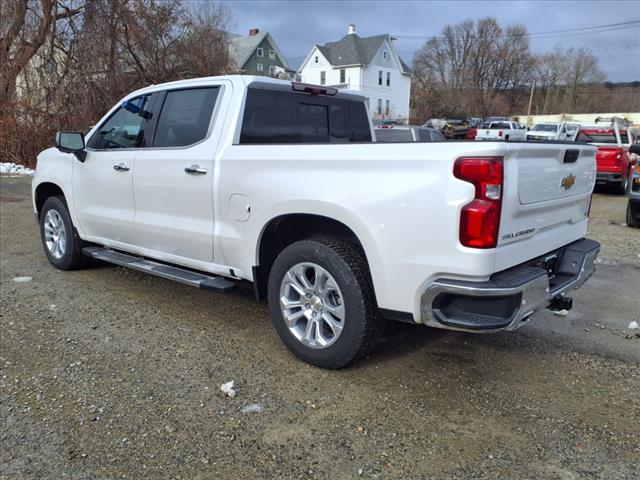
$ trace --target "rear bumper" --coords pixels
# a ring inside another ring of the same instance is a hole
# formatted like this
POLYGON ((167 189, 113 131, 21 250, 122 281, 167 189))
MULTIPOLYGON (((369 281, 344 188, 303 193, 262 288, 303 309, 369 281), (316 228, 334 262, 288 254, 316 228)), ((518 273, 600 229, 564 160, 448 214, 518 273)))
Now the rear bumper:
POLYGON ((624 175, 621 173, 597 172, 596 175, 596 183, 601 184, 609 184, 614 183, 618 184, 624 182, 624 175))
POLYGON ((583 239, 525 264, 494 275, 490 280, 482 282, 471 282, 443 279, 436 280, 424 292, 421 298, 421 322, 432 327, 475 332, 489 331, 514 330, 525 324, 534 313, 550 305, 552 301, 563 300, 566 293, 581 286, 595 272, 595 263, 600 246, 596 241, 583 239), (554 275, 550 276, 546 268, 556 262, 553 268, 554 275))

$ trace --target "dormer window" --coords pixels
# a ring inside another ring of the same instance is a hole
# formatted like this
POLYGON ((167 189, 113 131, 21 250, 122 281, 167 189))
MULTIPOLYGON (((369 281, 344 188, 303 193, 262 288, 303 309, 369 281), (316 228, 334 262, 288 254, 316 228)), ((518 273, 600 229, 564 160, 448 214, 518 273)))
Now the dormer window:
POLYGON ((388 54, 387 50, 384 50, 383 53, 383 58, 386 59, 388 54))
POLYGON ((317 63, 315 64, 319 63, 319 57, 317 56, 315 56, 314 61, 314 63, 317 63))

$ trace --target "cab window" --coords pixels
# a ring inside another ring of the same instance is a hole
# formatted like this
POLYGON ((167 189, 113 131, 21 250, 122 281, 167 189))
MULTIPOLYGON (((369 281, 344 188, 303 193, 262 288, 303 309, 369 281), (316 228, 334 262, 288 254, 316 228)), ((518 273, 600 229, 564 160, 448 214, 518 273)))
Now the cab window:
POLYGON ((152 115, 150 109, 150 95, 145 95, 124 102, 101 126, 89 143, 90 147, 100 150, 108 149, 139 148, 144 146, 145 134, 145 126, 152 115))
POLYGON ((153 147, 182 147, 194 144, 204 139, 207 135, 213 112, 219 92, 219 87, 208 87, 171 91, 167 92, 160 114, 154 140, 153 147))

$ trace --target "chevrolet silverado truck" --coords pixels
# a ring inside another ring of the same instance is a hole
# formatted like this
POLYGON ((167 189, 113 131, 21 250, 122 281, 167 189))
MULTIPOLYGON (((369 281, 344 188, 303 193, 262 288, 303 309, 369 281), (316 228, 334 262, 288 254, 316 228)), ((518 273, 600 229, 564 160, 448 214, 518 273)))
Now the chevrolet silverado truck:
POLYGON ((626 195, 630 189, 634 167, 636 163, 635 159, 631 157, 629 150, 630 145, 634 143, 633 134, 626 127, 620 125, 615 119, 605 125, 601 122, 597 122, 591 125, 582 125, 576 139, 577 141, 590 143, 598 148, 596 156, 596 183, 600 185, 613 186, 618 194, 626 195))
POLYGON ((477 128, 475 140, 482 141, 525 141, 527 132, 526 127, 516 122, 508 121, 493 121, 481 125, 477 128))
POLYGON ((213 291, 227 292, 241 280, 252 282, 258 299, 267 299, 273 325, 287 347, 302 360, 324 368, 341 368, 364 354, 375 342, 385 318, 440 328, 478 332, 512 331, 526 324, 541 308, 570 309, 569 292, 584 283, 594 270, 599 243, 585 238, 591 195, 595 179, 595 148, 587 145, 489 142, 376 143, 365 98, 354 92, 252 76, 228 76, 188 80, 147 87, 126 96, 86 133, 58 132, 54 147, 40 153, 32 186, 34 211, 40 226, 44 252, 53 266, 65 271, 80 268, 93 258, 213 291))

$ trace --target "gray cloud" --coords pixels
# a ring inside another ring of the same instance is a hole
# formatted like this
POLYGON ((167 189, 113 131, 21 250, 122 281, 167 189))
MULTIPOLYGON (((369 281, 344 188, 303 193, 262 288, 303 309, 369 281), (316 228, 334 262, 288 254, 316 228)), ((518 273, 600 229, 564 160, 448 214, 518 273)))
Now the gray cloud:
MULTIPOLYGON (((503 25, 519 23, 527 27, 529 33, 554 31, 636 20, 640 18, 640 2, 619 0, 614 2, 600 1, 484 1, 480 2, 402 1, 386 1, 377 2, 365 1, 231 1, 225 2, 232 15, 232 30, 242 34, 254 27, 270 31, 292 67, 297 68, 314 44, 336 40, 345 35, 348 23, 356 23, 358 34, 365 36, 383 33, 408 36, 438 35, 446 23, 457 23, 468 18, 476 19, 492 15, 503 25)), ((603 33, 594 33, 543 38, 531 37, 531 48, 536 53, 551 51, 556 44, 566 47, 588 47, 598 56, 600 65, 611 82, 640 80, 640 28, 635 24, 635 28, 617 29, 603 33)), ((397 48, 404 60, 410 64, 414 53, 424 43, 424 39, 398 38, 397 48)))

